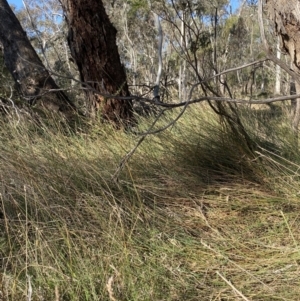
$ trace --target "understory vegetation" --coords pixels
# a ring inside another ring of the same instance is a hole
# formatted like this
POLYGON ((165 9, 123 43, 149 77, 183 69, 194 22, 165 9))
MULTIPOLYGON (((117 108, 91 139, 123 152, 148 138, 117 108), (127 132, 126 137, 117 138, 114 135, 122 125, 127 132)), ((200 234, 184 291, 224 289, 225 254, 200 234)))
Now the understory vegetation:
MULTIPOLYGON (((186 300, 298 300, 300 292, 300 253, 299 182, 300 157, 297 144, 290 128, 287 108, 282 104, 271 110, 267 106, 255 108, 240 107, 240 117, 255 146, 253 153, 206 104, 198 104, 189 107, 181 119, 167 130, 154 135, 148 135, 120 172, 116 173, 122 159, 136 144, 141 137, 139 133, 147 131, 152 121, 140 119, 138 128, 131 132, 116 131, 105 124, 83 125, 71 130, 56 118, 46 120, 47 124, 30 120, 0 119, 0 170, 1 224, 0 245, 1 259, 0 300, 94 300, 186 300)), ((167 125, 179 112, 175 110, 165 114, 157 124, 157 128, 167 125)))

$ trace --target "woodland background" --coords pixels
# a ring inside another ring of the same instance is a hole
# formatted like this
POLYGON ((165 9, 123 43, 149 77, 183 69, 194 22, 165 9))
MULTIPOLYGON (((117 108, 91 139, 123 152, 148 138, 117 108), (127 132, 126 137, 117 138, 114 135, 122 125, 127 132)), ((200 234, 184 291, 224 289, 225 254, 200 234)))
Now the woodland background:
MULTIPOLYGON (((257 1, 243 1, 239 10, 232 12, 227 0, 205 1, 104 1, 106 12, 117 30, 117 45, 134 106, 134 122, 130 127, 120 128, 104 121, 100 111, 92 118, 88 117, 88 103, 77 68, 67 42, 68 29, 60 3, 56 0, 34 1, 26 1, 26 8, 14 10, 34 48, 58 85, 77 106, 79 114, 69 119, 64 115, 25 101, 0 55, 0 97, 1 101, 0 152, 0 255, 0 300, 249 300, 298 300, 300 291, 300 257, 299 180, 300 159, 295 100, 288 96, 296 93, 295 78, 272 61, 262 39, 257 1), (159 65, 157 15, 163 31, 162 58, 162 71, 159 83, 159 102, 153 96, 159 65)), ((293 65, 288 48, 284 50, 272 19, 264 9, 263 19, 265 35, 273 55, 289 68, 293 65)))

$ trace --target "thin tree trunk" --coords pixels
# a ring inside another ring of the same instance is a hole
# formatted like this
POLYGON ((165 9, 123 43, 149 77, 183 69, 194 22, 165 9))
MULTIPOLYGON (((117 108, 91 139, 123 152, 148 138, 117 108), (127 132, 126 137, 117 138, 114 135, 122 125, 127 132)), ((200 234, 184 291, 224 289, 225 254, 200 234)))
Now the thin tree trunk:
POLYGON ((180 39, 180 49, 181 53, 180 60, 179 72, 178 81, 178 91, 179 101, 182 101, 180 102, 186 101, 186 59, 184 55, 186 48, 186 23, 185 25, 186 20, 185 16, 186 16, 185 12, 185 8, 183 8, 182 11, 182 15, 180 33, 181 34, 180 39))
POLYGON ((94 116, 101 107, 104 118, 118 125, 132 121, 133 116, 131 100, 122 100, 115 98, 106 98, 102 95, 112 95, 126 97, 130 96, 124 68, 121 63, 116 42, 116 36, 117 32, 115 28, 111 23, 105 11, 103 4, 101 0, 62 0, 62 4, 67 22, 69 27, 68 41, 71 53, 77 64, 82 81, 92 88, 86 90, 90 115, 94 116))
MULTIPOLYGON (((279 65, 276 65, 275 78, 275 89, 274 94, 276 95, 280 95, 281 89, 281 69, 279 65)), ((279 61, 281 57, 280 44, 280 39, 278 36, 277 41, 277 45, 276 49, 277 59, 279 59, 279 61)))
POLYGON ((6 66, 16 83, 16 85, 24 99, 30 103, 34 103, 38 101, 46 108, 53 111, 60 111, 66 113, 70 113, 74 111, 75 107, 68 98, 62 91, 55 91, 50 93, 49 90, 57 90, 59 88, 44 66, 41 60, 30 43, 28 38, 19 21, 8 4, 6 0, 0 0, 0 41, 3 46, 4 60, 6 66))

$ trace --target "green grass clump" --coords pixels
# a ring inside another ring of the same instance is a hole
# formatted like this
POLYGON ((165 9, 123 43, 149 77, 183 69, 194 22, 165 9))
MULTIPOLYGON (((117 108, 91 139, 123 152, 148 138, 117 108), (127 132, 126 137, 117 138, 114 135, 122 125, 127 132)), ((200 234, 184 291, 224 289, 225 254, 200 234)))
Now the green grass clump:
MULTIPOLYGON (((0 300, 9 300, 173 300, 297 300, 300 293, 299 266, 300 261, 299 176, 300 158, 294 137, 290 134, 289 121, 284 114, 270 118, 258 111, 241 111, 243 123, 255 146, 253 153, 248 150, 242 137, 236 137, 206 105, 196 105, 187 110, 183 117, 169 129, 154 135, 147 136, 119 174, 115 173, 122 159, 136 144, 141 137, 136 132, 147 130, 152 121, 142 119, 138 128, 133 132, 116 131, 107 125, 90 125, 88 130, 78 127, 78 132, 69 130, 58 122, 38 123, 23 121, 17 123, 1 121, 0 134, 0 196, 1 200, 0 221, 0 251, 1 257, 0 300)), ((156 127, 167 125, 177 113, 165 114, 156 127)))

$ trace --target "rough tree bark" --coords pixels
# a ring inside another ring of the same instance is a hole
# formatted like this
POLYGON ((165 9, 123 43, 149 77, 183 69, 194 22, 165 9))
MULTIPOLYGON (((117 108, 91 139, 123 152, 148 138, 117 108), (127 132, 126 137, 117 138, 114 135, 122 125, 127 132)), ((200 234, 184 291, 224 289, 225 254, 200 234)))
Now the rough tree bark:
POLYGON ((116 42, 116 29, 111 23, 107 15, 101 0, 61 0, 67 23, 69 28, 68 41, 72 56, 77 63, 81 78, 83 82, 87 84, 94 89, 87 89, 86 94, 88 98, 89 113, 93 116, 101 107, 104 118, 116 124, 131 122, 133 116, 131 100, 122 100, 114 98, 106 98, 100 95, 130 96, 129 92, 124 68, 121 63, 116 42))
POLYGON ((29 103, 39 100, 43 106, 52 111, 60 111, 66 114, 68 114, 74 111, 75 107, 68 98, 62 91, 48 92, 52 89, 58 90, 59 88, 44 66, 41 60, 30 43, 28 38, 19 21, 8 4, 6 0, 0 0, 0 43, 3 45, 4 61, 7 68, 12 75, 21 94, 29 103))
MULTIPOLYGON (((296 89, 296 93, 300 94, 300 0, 265 0, 265 8, 267 12, 269 19, 274 23, 275 27, 275 32, 279 37, 281 45, 282 50, 290 55, 292 63, 292 68, 296 76, 295 81, 296 89)), ((292 125, 294 130, 298 131, 299 124, 300 118, 300 99, 297 99, 294 103, 293 118, 292 125)))

